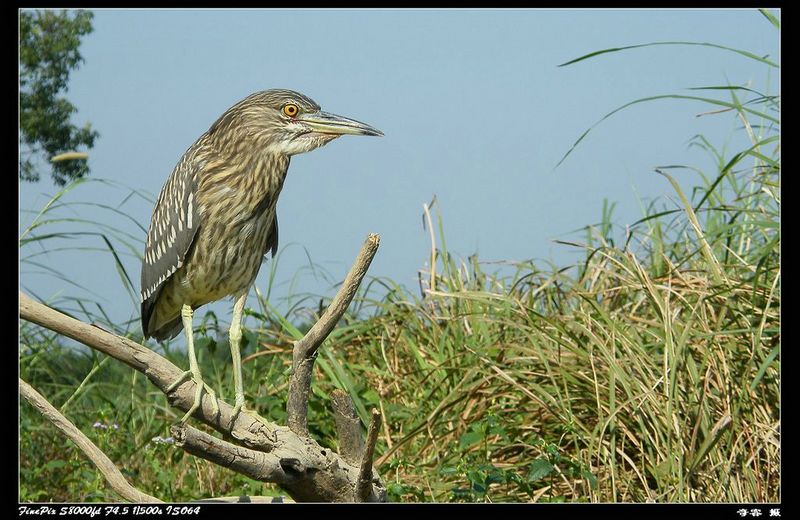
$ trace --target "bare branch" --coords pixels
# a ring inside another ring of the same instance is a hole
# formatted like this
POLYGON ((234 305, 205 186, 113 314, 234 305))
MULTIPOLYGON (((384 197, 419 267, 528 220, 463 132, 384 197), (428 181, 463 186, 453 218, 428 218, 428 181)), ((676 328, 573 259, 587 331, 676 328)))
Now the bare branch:
POLYGON ((160 500, 142 492, 131 485, 108 457, 68 419, 54 407, 40 394, 26 382, 20 378, 19 382, 21 395, 32 405, 48 420, 52 423, 67 437, 74 442, 81 451, 95 464, 111 487, 122 497, 131 502, 143 503, 160 502, 160 500))
MULTIPOLYGON (((185 426, 177 433, 181 446, 188 452, 264 481, 279 483, 296 501, 350 501, 357 486, 367 501, 386 501, 386 491, 377 475, 367 481, 367 488, 358 484, 359 470, 355 449, 360 445, 352 440, 345 441, 347 458, 322 447, 307 435, 307 409, 313 365, 317 350, 344 313, 355 294, 378 247, 379 236, 372 234, 366 240, 356 261, 328 309, 303 339, 296 342, 293 351, 293 371, 287 408, 289 427, 278 426, 250 412, 241 412, 234 419, 232 406, 218 399, 218 413, 209 394, 204 392, 201 405, 193 416, 242 445, 238 446, 185 426)), ((70 317, 39 303, 20 292, 20 317, 71 338, 121 361, 144 374, 163 392, 183 373, 178 367, 146 347, 70 317)), ((193 405, 195 383, 188 379, 167 395, 170 404, 185 411, 193 405)), ((355 430, 360 435, 360 424, 355 430)))
MULTIPOLYGON (((312 439, 303 439, 304 444, 280 444, 274 451, 266 453, 240 447, 210 435, 188 425, 176 424, 170 429, 177 445, 192 454, 260 481, 278 483, 296 501, 335 502, 351 501, 352 489, 356 486, 359 474, 356 466, 340 463, 341 459, 332 451, 324 449, 311 452, 309 448, 318 447, 312 439), (351 481, 353 487, 347 487, 351 481)), ((374 487, 370 485, 366 491, 370 501, 385 501, 385 491, 379 480, 374 487)), ((288 428, 281 428, 291 434, 288 428)))
MULTIPOLYGON (((294 371, 291 378, 289 402, 287 406, 289 427, 281 427, 247 411, 232 416, 233 407, 221 400, 216 403, 204 392, 201 405, 193 416, 242 445, 238 446, 185 426, 176 426, 175 437, 186 451, 262 481, 278 483, 297 501, 344 501, 351 500, 353 488, 361 488, 355 450, 360 445, 352 440, 345 440, 347 458, 323 448, 307 435, 307 409, 312 370, 316 352, 348 307, 378 248, 379 236, 372 234, 366 240, 356 261, 328 309, 303 339, 296 342, 293 352, 294 371)), ((163 392, 183 373, 178 367, 145 346, 67 316, 35 301, 20 292, 20 317, 71 338, 121 361, 144 374, 163 392)), ((170 404, 185 411, 193 405, 195 383, 189 379, 167 395, 170 404)), ((386 492, 377 476, 360 495, 371 501, 386 501, 386 492)), ((360 439, 360 425, 343 427, 357 432, 355 439, 360 439)))
MULTIPOLYGON (((143 373, 163 392, 183 373, 181 369, 150 349, 131 340, 110 333, 100 328, 76 320, 33 300, 20 291, 20 314, 21 318, 59 333, 115 358, 143 373)), ((233 407, 218 399, 219 414, 213 415, 214 408, 211 398, 204 392, 201 406, 193 416, 222 433, 240 441, 248 447, 267 451, 272 448, 276 440, 274 433, 260 420, 248 413, 240 413, 231 426, 233 407)), ((188 380, 167 395, 171 405, 186 411, 192 406, 194 398, 194 381, 188 380)))
POLYGON ((354 497, 356 502, 364 502, 369 499, 374 478, 372 461, 374 456, 374 450, 377 440, 381 417, 381 413, 376 409, 372 409, 372 414, 367 436, 366 446, 364 450, 354 497))
MULTIPOLYGON (((281 458, 283 472, 293 471, 296 476, 281 485, 295 501, 349 501, 358 478, 358 469, 330 450, 323 448, 311 438, 297 435, 288 428, 269 423, 263 418, 242 411, 231 426, 231 414, 233 407, 219 399, 219 413, 213 416, 211 399, 204 397, 203 404, 194 416, 218 431, 232 438, 248 448, 269 453, 273 451, 281 458)), ((146 375, 158 387, 163 391, 182 373, 180 369, 153 351, 128 339, 116 336, 96 327, 78 321, 33 300, 20 292, 20 314, 22 318, 81 342, 94 349, 114 357, 146 375)), ((193 401, 193 383, 189 382, 178 387, 168 398, 172 404, 187 411, 193 401)), ((373 487, 370 501, 386 501, 386 494, 381 483, 377 482, 373 487)))
POLYGON ((339 442, 339 453, 346 461, 352 464, 358 464, 364 451, 364 441, 361 429, 361 422, 356 412, 350 395, 339 389, 335 389, 331 394, 332 406, 334 413, 337 435, 339 442))
POLYGON ((331 332, 350 304, 379 246, 379 236, 371 233, 365 241, 357 258, 344 280, 340 289, 325 312, 304 337, 296 342, 293 349, 293 371, 290 381, 287 408, 287 424, 298 435, 308 436, 307 418, 308 402, 316 351, 331 332))
POLYGON ((218 438, 187 425, 181 423, 171 426, 171 433, 175 440, 176 446, 180 447, 190 454, 203 458, 221 466, 226 467, 256 480, 280 484, 284 484, 289 480, 281 466, 281 458, 274 453, 266 453, 239 446, 218 438))

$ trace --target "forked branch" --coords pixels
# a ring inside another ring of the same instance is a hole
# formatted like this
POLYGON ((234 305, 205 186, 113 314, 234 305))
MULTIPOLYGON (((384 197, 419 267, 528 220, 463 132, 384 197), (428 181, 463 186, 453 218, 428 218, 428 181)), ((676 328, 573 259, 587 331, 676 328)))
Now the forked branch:
POLYGON ((303 338, 295 342, 293 349, 293 368, 290 381, 287 408, 287 422, 290 429, 299 435, 308 436, 307 416, 309 395, 314 364, 318 349, 331 332, 350 304, 379 246, 379 235, 369 234, 355 262, 344 280, 340 289, 325 312, 303 338))
MULTIPOLYGON (((372 455, 377 433, 372 433, 360 465, 355 455, 360 447, 360 424, 350 411, 350 425, 337 428, 340 434, 347 433, 340 443, 343 447, 341 455, 322 447, 308 435, 307 410, 313 364, 316 352, 343 314, 354 296, 378 247, 379 237, 373 234, 367 238, 358 257, 328 309, 306 335, 295 344, 293 354, 294 371, 291 378, 289 401, 287 405, 289 427, 276 425, 251 412, 242 412, 233 417, 233 406, 218 399, 217 408, 208 393, 203 394, 202 403, 193 416, 238 444, 212 436, 186 425, 177 425, 172 430, 179 445, 186 451, 259 480, 279 484, 295 501, 386 501, 386 489, 372 469, 372 455), (368 469, 364 464, 367 451, 369 455, 368 469)), ((144 374, 165 394, 172 405, 186 412, 192 405, 194 398, 194 383, 182 384, 167 394, 167 388, 182 374, 182 370, 163 357, 143 345, 67 316, 20 293, 20 314, 21 318, 62 334, 119 360, 144 374)), ((136 501, 157 500, 145 495, 136 501)), ((341 408, 334 405, 338 423, 341 408)), ((370 433, 377 426, 370 424, 370 433)))

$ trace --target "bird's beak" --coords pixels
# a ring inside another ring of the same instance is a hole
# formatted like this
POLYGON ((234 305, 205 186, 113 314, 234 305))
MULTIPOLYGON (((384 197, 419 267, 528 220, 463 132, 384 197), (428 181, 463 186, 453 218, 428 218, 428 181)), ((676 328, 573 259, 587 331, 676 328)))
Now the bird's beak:
POLYGON ((296 119, 306 124, 315 132, 324 134, 337 135, 341 135, 348 134, 352 135, 383 136, 383 132, 371 126, 352 119, 321 111, 313 113, 299 115, 296 119))

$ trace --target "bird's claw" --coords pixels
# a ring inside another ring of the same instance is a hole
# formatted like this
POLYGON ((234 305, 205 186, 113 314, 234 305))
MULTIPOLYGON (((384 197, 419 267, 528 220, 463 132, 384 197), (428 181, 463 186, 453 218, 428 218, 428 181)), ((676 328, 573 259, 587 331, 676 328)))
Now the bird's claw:
POLYGON ((192 372, 188 370, 183 372, 179 378, 168 387, 166 388, 165 392, 168 394, 172 392, 176 388, 192 376, 192 372))
POLYGON ((233 410, 231 414, 231 428, 233 427, 233 423, 235 422, 241 411, 249 412, 249 410, 244 407, 244 401, 237 398, 233 410))
POLYGON ((244 399, 242 396, 241 400, 237 397, 235 405, 231 414, 231 418, 230 425, 232 430, 234 423, 241 412, 243 412, 251 416, 266 426, 270 434, 274 429, 274 425, 270 423, 257 412, 257 410, 248 408, 244 404, 244 399))
POLYGON ((183 417, 179 422, 183 423, 187 422, 188 418, 192 416, 202 403, 202 393, 204 389, 208 393, 212 400, 213 410, 213 415, 219 414, 219 407, 215 391, 207 384, 202 380, 199 374, 195 374, 190 370, 182 373, 180 377, 166 389, 166 393, 170 393, 187 379, 191 379, 195 384, 196 388, 195 393, 195 398, 193 404, 183 417))

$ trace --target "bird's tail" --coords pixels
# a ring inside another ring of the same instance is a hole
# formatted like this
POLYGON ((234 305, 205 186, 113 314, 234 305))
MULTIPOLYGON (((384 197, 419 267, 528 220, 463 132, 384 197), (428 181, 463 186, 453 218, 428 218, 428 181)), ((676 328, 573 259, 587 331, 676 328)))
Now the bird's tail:
POLYGON ((159 341, 171 339, 177 336, 183 330, 182 320, 180 316, 179 316, 173 320, 166 323, 156 330, 150 331, 144 331, 145 338, 152 337, 159 341))

